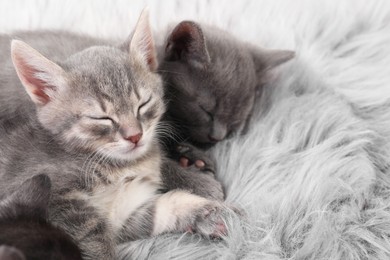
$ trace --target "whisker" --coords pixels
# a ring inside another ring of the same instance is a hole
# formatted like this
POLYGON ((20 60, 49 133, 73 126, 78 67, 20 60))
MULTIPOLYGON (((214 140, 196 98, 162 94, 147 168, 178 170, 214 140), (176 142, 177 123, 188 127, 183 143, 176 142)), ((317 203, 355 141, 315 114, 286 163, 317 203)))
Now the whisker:
POLYGON ((85 179, 85 180, 87 187, 91 187, 88 185, 92 185, 93 181, 93 179, 97 165, 98 163, 104 155, 100 153, 105 149, 107 145, 103 145, 101 146, 88 156, 83 165, 82 169, 84 173, 85 179), (85 170, 84 168, 85 166, 85 170))

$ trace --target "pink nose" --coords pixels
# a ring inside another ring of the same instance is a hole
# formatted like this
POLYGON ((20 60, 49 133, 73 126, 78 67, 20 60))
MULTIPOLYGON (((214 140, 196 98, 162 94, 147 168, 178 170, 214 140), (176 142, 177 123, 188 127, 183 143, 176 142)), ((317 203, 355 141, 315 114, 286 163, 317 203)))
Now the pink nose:
POLYGON ((125 139, 135 144, 137 144, 142 137, 142 133, 141 132, 135 135, 131 136, 130 136, 126 138, 125 139))

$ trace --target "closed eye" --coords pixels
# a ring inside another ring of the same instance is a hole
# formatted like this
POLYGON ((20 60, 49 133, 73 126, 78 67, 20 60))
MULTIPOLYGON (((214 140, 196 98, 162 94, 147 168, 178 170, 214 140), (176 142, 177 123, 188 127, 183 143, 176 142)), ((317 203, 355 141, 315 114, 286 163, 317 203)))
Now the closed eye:
POLYGON ((141 107, 142 108, 150 102, 152 98, 152 96, 149 96, 149 98, 139 106, 137 111, 137 115, 139 118, 140 112, 141 107))
POLYGON ((94 120, 108 120, 112 122, 112 123, 116 123, 115 122, 112 118, 105 116, 97 117, 99 116, 85 116, 88 118, 94 120))
POLYGON ((242 120, 240 119, 238 120, 232 121, 231 124, 233 127, 238 127, 242 124, 242 120))
POLYGON ((242 120, 239 120, 231 122, 230 127, 231 131, 235 131, 241 127, 242 125, 242 120))
POLYGON ((202 110, 212 119, 213 118, 213 114, 207 110, 202 106, 199 106, 201 109, 202 110))

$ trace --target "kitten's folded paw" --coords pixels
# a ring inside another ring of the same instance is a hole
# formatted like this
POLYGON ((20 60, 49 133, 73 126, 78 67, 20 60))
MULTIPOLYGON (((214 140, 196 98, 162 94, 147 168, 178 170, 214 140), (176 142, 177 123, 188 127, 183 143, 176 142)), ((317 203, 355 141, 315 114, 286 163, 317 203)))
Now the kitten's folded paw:
POLYGON ((212 239, 218 239, 224 236, 228 235, 228 230, 224 220, 225 213, 227 212, 225 207, 219 203, 210 203, 197 210, 196 216, 193 225, 186 230, 190 232, 195 232, 212 239))
POLYGON ((202 172, 208 172, 214 174, 215 174, 215 164, 213 160, 203 151, 189 144, 185 143, 180 143, 176 148, 176 150, 179 155, 179 164, 183 167, 185 168, 190 167, 194 168, 202 172))

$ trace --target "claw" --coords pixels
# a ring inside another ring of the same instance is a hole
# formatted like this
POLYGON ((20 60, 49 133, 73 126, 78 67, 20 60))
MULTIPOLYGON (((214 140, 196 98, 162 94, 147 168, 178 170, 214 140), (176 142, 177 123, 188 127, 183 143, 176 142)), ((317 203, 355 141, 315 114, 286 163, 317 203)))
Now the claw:
POLYGON ((184 153, 189 151, 191 149, 187 146, 179 145, 176 147, 176 150, 180 153, 184 153))
POLYGON ((225 224, 221 222, 219 223, 217 223, 216 228, 216 232, 220 237, 221 235, 226 236, 228 232, 227 233, 227 228, 225 224))
POLYGON ((193 234, 194 233, 194 229, 190 226, 189 226, 184 230, 187 232, 191 234, 193 234))

